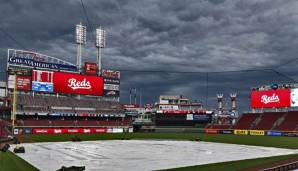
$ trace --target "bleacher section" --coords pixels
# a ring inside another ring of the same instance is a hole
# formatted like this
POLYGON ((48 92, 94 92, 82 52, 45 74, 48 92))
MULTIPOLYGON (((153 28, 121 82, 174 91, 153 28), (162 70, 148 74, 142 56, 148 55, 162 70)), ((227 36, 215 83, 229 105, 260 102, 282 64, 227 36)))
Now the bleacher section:
POLYGON ((294 130, 298 130, 297 128, 298 126, 298 112, 296 111, 290 111, 286 113, 284 119, 281 123, 281 124, 274 128, 274 130, 290 131, 294 130))
POLYGON ((283 112, 266 112, 262 114, 260 119, 261 119, 259 123, 251 129, 258 130, 271 130, 274 125, 275 122, 286 113, 283 112))
POLYGON ((259 113, 245 113, 245 115, 244 113, 233 127, 233 129, 250 129, 253 123, 260 115, 259 113))
POLYGON ((119 102, 107 101, 99 101, 95 99, 77 99, 73 97, 67 97, 61 96, 57 97, 55 96, 29 95, 19 94, 21 95, 17 95, 17 109, 19 113, 33 112, 42 113, 56 112, 75 113, 83 113, 81 112, 89 113, 117 113, 121 112, 121 107, 119 102))

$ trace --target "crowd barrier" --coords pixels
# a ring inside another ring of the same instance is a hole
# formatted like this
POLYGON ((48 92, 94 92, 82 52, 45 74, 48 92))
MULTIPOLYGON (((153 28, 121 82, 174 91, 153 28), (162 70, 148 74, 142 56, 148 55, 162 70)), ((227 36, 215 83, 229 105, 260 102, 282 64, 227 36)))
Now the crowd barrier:
POLYGON ((133 132, 133 128, 131 127, 129 128, 15 128, 14 131, 15 134, 86 134, 105 133, 120 133, 129 132, 129 133, 133 132))
POLYGON ((208 134, 227 134, 242 135, 246 135, 263 136, 283 136, 294 137, 298 137, 298 131, 281 131, 263 130, 250 130, 232 129, 205 129, 205 133, 208 134))

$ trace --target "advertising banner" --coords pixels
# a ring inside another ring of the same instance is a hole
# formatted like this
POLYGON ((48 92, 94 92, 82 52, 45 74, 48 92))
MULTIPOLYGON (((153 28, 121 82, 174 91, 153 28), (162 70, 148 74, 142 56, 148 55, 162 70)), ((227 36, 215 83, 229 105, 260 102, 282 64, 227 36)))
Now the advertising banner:
POLYGON ((8 78, 8 87, 9 89, 13 89, 15 84, 16 75, 9 75, 8 78))
POLYGON ((104 86, 104 90, 110 90, 119 91, 119 85, 110 84, 106 84, 105 82, 104 86))
POLYGON ((32 89, 33 91, 44 92, 53 92, 53 84, 44 83, 38 82, 32 82, 32 89))
POLYGON ((291 93, 290 89, 279 89, 277 90, 256 91, 252 91, 251 94, 251 108, 273 108, 286 107, 290 107, 291 105, 291 93))
POLYGON ((220 133, 223 134, 234 134, 234 131, 232 130, 220 130, 220 133))
POLYGON ((283 132, 283 136, 294 137, 298 137, 298 132, 296 131, 291 131, 289 132, 283 132))
POLYGON ((32 89, 33 91, 46 92, 53 92, 53 75, 54 73, 50 71, 33 70, 32 73, 32 89))
POLYGON ((207 121, 205 122, 210 121, 211 121, 211 117, 213 116, 209 115, 205 115, 207 114, 203 115, 193 115, 193 120, 196 121, 207 121))
POLYGON ((23 129, 25 134, 32 134, 32 128, 25 128, 23 129))
POLYGON ((124 109, 137 108, 141 107, 138 105, 140 104, 123 104, 120 106, 124 109))
POLYGON ((119 79, 109 78, 104 78, 104 83, 107 84, 116 85, 120 85, 120 80, 119 79))
POLYGON ((193 114, 187 114, 186 116, 186 120, 194 120, 194 118, 193 114))
POLYGON ((33 52, 27 51, 10 49, 8 55, 8 65, 11 66, 23 66, 33 68, 41 68, 48 69, 61 70, 76 71, 77 67, 74 65, 68 62, 55 58, 45 55, 33 52))
POLYGON ((234 130, 234 134, 239 135, 248 135, 248 130, 234 130))
POLYGON ((17 83, 16 86, 17 90, 29 91, 31 88, 31 76, 22 76, 18 75, 16 78, 17 83))
POLYGON ((208 134, 217 134, 218 132, 218 130, 216 129, 205 129, 205 133, 208 134))
POLYGON ((94 63, 85 62, 85 66, 84 67, 86 76, 87 75, 96 75, 97 73, 97 65, 98 64, 94 63))
POLYGON ((120 79, 120 71, 116 71, 112 70, 102 69, 101 74, 102 77, 107 78, 111 78, 120 79))
POLYGON ((249 130, 249 134, 252 135, 264 136, 265 135, 265 131, 259 130, 249 130))
POLYGON ((294 88, 296 89, 291 89, 291 107, 298 107, 298 88, 294 88))
POLYGON ((104 78, 104 96, 107 97, 119 97, 120 95, 120 81, 119 79, 111 78, 104 78))
POLYGON ((30 68, 13 67, 10 66, 8 69, 8 75, 22 75, 27 76, 31 75, 31 71, 32 72, 30 68))
POLYGON ((279 131, 267 131, 266 134, 268 136, 282 136, 283 134, 283 132, 279 131))
POLYGON ((35 134, 66 134, 81 133, 85 134, 94 133, 107 133, 107 128, 33 128, 32 133, 35 134))
POLYGON ((65 73, 59 72, 55 72, 54 75, 54 93, 77 94, 91 95, 98 96, 102 96, 103 94, 103 78, 101 77, 94 76, 90 76, 75 74, 65 73))
POLYGON ((103 96, 108 97, 119 97, 120 96, 120 92, 115 90, 104 90, 103 95, 103 96))

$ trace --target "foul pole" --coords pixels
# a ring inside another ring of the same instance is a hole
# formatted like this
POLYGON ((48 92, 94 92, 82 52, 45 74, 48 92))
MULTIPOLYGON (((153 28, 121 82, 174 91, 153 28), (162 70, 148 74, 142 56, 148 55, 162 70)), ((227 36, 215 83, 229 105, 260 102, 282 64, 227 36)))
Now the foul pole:
POLYGON ((15 79, 14 77, 14 81, 13 96, 13 106, 11 115, 12 125, 12 133, 14 133, 15 122, 16 116, 16 95, 17 91, 16 89, 17 81, 17 77, 18 76, 14 75, 15 79))

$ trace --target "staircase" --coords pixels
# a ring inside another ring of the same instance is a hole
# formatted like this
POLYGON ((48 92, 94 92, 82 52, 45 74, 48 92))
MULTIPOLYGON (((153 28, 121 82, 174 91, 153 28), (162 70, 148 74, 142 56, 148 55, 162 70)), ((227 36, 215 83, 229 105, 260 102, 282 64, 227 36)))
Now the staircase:
POLYGON ((275 130, 275 128, 277 128, 285 119, 285 118, 288 114, 288 112, 287 112, 275 122, 272 127, 271 130, 275 130))
POLYGON ((252 123, 249 129, 251 129, 257 125, 258 125, 258 124, 262 119, 263 114, 262 114, 256 118, 252 123))

